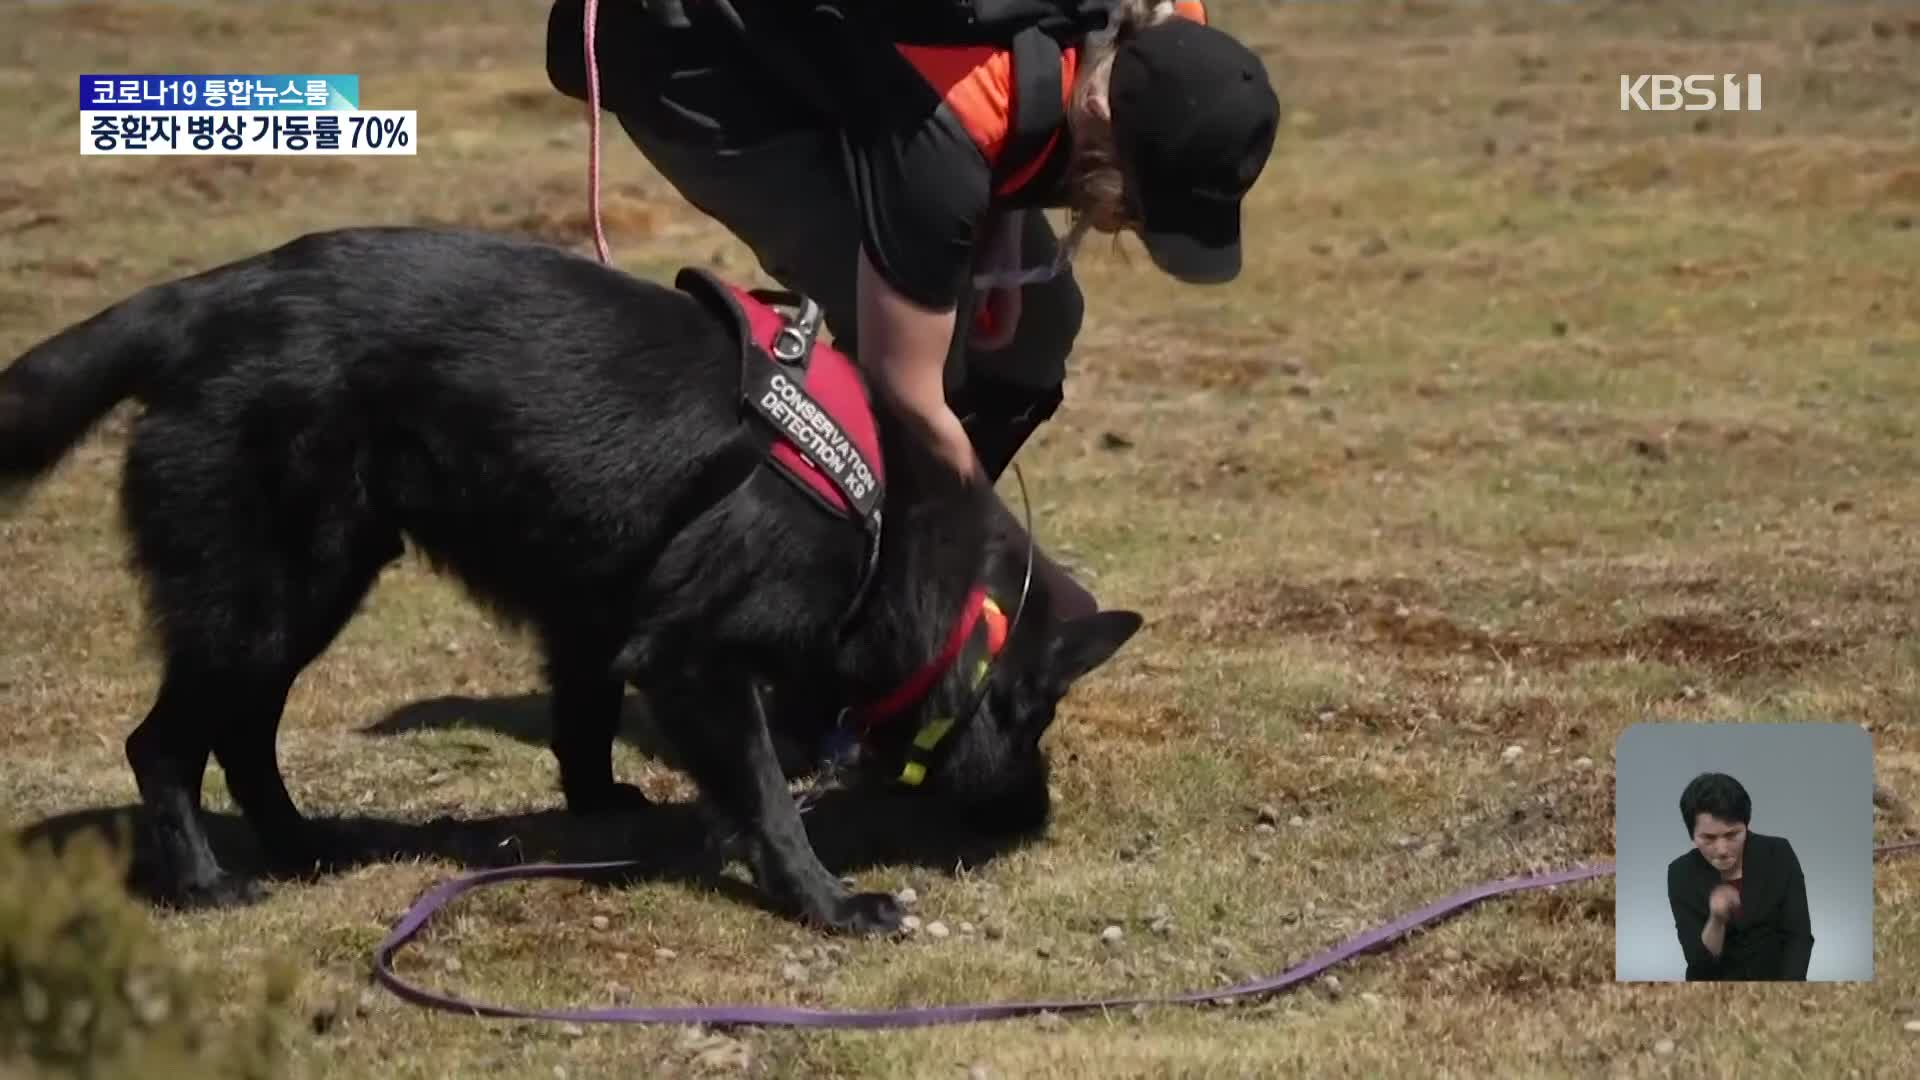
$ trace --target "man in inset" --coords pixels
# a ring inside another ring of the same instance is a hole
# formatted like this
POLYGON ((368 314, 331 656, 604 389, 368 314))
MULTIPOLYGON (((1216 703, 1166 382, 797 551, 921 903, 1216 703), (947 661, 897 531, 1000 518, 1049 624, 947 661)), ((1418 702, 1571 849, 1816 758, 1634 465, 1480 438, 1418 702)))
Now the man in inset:
POLYGON ((1694 847, 1668 864, 1668 896, 1686 963, 1686 981, 1805 981, 1813 943, 1804 874, 1788 839, 1750 831, 1751 799, 1735 778, 1721 773, 1704 773, 1691 780, 1680 797, 1680 809, 1694 847))

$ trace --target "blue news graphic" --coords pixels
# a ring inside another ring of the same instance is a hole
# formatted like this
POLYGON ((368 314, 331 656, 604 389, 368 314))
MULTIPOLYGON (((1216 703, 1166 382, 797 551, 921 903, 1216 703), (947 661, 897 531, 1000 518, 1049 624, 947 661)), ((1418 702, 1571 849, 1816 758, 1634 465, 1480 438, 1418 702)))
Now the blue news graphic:
POLYGON ((79 76, 80 109, 84 111, 177 111, 357 110, 359 106, 358 75, 292 74, 83 74, 79 76))
POLYGON ((417 113, 413 110, 361 110, 357 74, 134 74, 84 74, 80 76, 80 151, 83 155, 174 154, 413 155, 417 153, 417 113))

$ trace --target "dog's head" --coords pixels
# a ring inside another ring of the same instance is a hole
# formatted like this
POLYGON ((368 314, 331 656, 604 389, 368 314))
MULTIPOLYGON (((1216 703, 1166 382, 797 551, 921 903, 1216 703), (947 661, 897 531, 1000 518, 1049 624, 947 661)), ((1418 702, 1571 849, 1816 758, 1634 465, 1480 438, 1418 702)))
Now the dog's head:
POLYGON ((1050 812, 1049 763, 1042 742, 1060 703, 1076 682, 1109 660, 1143 625, 1139 613, 1117 610, 1056 622, 1035 610, 1015 619, 1002 641, 994 642, 993 619, 1000 611, 989 599, 987 613, 938 682, 912 710, 895 718, 861 753, 863 779, 909 789, 941 804, 960 826, 985 834, 1010 835, 1034 831, 1045 825, 1050 812))

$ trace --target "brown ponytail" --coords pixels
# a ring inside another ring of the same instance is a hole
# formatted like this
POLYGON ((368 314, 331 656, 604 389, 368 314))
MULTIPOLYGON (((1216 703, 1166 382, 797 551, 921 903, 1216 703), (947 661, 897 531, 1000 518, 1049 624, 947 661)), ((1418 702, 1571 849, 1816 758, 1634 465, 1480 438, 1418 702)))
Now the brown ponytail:
POLYGON ((1092 110, 1091 99, 1107 94, 1116 46, 1140 30, 1176 16, 1172 0, 1117 0, 1110 30, 1090 39, 1084 46, 1076 79, 1069 98, 1068 123, 1073 143, 1066 181, 1071 228, 1061 247, 1062 259, 1070 257, 1090 230, 1112 235, 1137 224, 1116 158, 1112 128, 1092 110))

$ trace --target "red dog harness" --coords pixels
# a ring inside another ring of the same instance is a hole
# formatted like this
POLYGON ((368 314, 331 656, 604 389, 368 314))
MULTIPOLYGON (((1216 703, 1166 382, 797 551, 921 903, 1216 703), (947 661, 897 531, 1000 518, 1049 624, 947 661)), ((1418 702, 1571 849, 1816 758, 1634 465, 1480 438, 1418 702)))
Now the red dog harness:
MULTIPOLYGON (((742 347, 742 400, 772 428, 769 455, 776 469, 828 511, 858 523, 868 538, 868 558, 859 585, 841 620, 842 629, 858 609, 872 581, 880 542, 885 478, 876 422, 863 378, 850 359, 839 350, 816 341, 820 320, 819 305, 799 293, 742 288, 697 267, 686 267, 676 277, 675 285, 729 318, 742 347)), ((847 712, 855 729, 844 733, 857 738, 918 702, 953 666, 983 619, 987 627, 987 658, 999 655, 1008 634, 1008 621, 982 585, 974 587, 940 651, 889 695, 847 712)), ((915 736, 915 756, 901 773, 903 782, 916 785, 925 775, 924 757, 952 727, 955 718, 933 718, 915 736)), ((986 674, 988 659, 982 658, 974 682, 977 687, 986 674)))
POLYGON ((821 319, 818 303, 795 292, 739 287, 697 267, 685 267, 677 276, 674 285, 727 317, 742 347, 741 401, 772 428, 769 454, 777 472, 796 484, 828 512, 853 520, 867 534, 867 560, 858 586, 839 624, 843 629, 863 602, 876 566, 881 536, 885 478, 877 426, 864 382, 851 360, 840 350, 816 341, 821 319))
POLYGON ((834 346, 816 342, 820 318, 818 304, 796 293, 738 287, 698 268, 683 268, 675 285, 731 313, 743 347, 742 398, 778 432, 770 453, 782 472, 833 512, 859 519, 877 539, 884 480, 877 428, 864 382, 851 360, 834 346), (774 308, 776 304, 794 309, 790 315, 774 308))

